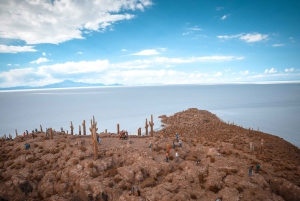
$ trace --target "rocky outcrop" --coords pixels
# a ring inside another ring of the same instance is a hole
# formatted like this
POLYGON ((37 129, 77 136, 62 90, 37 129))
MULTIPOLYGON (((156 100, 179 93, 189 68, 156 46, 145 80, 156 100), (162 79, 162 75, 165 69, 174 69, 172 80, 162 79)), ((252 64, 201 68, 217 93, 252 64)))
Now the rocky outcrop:
POLYGON ((119 140, 117 134, 100 134, 102 139, 101 143, 98 147, 98 159, 94 160, 93 153, 93 147, 90 136, 68 135, 61 133, 54 133, 54 139, 47 138, 44 133, 38 133, 35 139, 19 137, 12 141, 0 141, 0 199, 7 200, 53 200, 65 201, 78 200, 82 201, 99 200, 141 201, 148 200, 207 200, 212 201, 221 196, 223 201, 240 200, 282 201, 286 200, 300 200, 300 168, 300 153, 299 149, 274 136, 247 129, 220 121, 216 116, 208 112, 195 109, 189 109, 168 117, 164 115, 161 116, 164 127, 161 131, 157 131, 153 137, 145 137, 129 136, 128 140, 119 140), (253 142, 255 148, 259 146, 262 137, 266 151, 260 152, 258 148, 251 152, 248 143, 253 142), (258 162, 261 168, 259 172, 254 171, 252 176, 248 176, 248 168, 251 164, 254 168, 258 162), (174 141, 175 147, 170 149, 168 162, 164 159, 167 149, 174 141), (131 195, 131 188, 139 188, 140 196, 131 195), (183 141, 181 148, 175 138, 175 133, 179 133, 179 139, 183 141), (29 143, 32 147, 28 150, 24 150, 24 143, 29 143), (176 161, 175 153, 180 155, 176 161), (149 148, 150 141, 153 146, 149 148))

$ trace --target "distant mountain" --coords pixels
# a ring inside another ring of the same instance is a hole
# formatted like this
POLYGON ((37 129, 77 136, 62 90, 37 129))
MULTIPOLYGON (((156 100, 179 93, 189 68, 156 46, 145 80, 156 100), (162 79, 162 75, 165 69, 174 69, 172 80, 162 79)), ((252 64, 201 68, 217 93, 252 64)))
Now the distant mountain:
POLYGON ((37 87, 27 86, 21 86, 5 88, 0 88, 0 90, 16 90, 33 89, 41 89, 58 88, 66 88, 83 87, 89 87, 106 86, 122 86, 122 84, 115 83, 115 84, 106 85, 102 83, 97 83, 93 84, 80 82, 76 82, 69 80, 64 80, 64 81, 57 83, 41 86, 37 87))

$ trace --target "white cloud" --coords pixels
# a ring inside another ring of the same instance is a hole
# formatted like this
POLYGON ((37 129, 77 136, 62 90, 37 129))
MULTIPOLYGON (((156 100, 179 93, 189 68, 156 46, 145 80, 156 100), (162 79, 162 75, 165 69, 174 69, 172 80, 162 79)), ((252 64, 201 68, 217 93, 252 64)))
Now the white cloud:
POLYGON ((189 35, 190 34, 189 30, 188 32, 185 32, 181 35, 189 35))
POLYGON ((239 72, 241 76, 242 75, 248 75, 250 73, 249 70, 245 70, 247 71, 241 71, 239 72))
POLYGON ((29 85, 30 86, 39 86, 61 81, 67 79, 71 79, 80 82, 97 83, 103 83, 107 84, 114 83, 131 84, 154 83, 177 84, 179 79, 181 84, 188 83, 196 83, 203 82, 220 81, 221 72, 214 72, 210 74, 196 71, 188 73, 187 72, 168 69, 178 64, 197 62, 224 62, 234 60, 238 57, 232 56, 204 56, 202 57, 178 58, 156 57, 150 59, 138 60, 116 63, 111 63, 107 60, 86 61, 74 62, 59 63, 51 65, 42 65, 34 68, 20 69, 14 69, 4 72, 0 72, 0 87, 19 86, 29 85))
POLYGON ((123 48, 121 51, 124 52, 128 51, 127 50, 123 48))
POLYGON ((76 55, 78 55, 81 54, 79 55, 83 54, 83 53, 79 51, 79 52, 76 53, 76 55))
POLYGON ((221 18, 219 19, 224 20, 227 18, 227 15, 225 15, 221 18))
POLYGON ((285 69, 285 72, 292 72, 296 69, 293 68, 289 68, 291 69, 285 69))
POLYGON ((229 35, 224 35, 216 36, 221 39, 226 39, 226 40, 234 38, 238 38, 242 40, 243 40, 248 43, 259 42, 264 40, 268 40, 268 36, 270 36, 266 34, 252 33, 249 33, 245 34, 239 34, 233 35, 227 36, 229 35))
POLYGON ((222 72, 217 72, 217 73, 213 75, 215 76, 219 76, 217 77, 222 76, 222 72))
POLYGON ((216 10, 219 11, 225 8, 223 7, 217 7, 216 10))
POLYGON ((44 52, 41 53, 43 54, 41 55, 46 56, 46 53, 44 52))
POLYGON ((110 28, 115 22, 132 19, 136 16, 133 14, 125 13, 139 10, 142 11, 147 7, 151 6, 152 4, 151 0, 132 0, 122 1, 118 0, 100 1, 99 0, 81 1, 66 0, 62 1, 38 0, 29 0, 25 1, 13 0, 1 1, 0 6, 0 18, 1 22, 0 31, 0 37, 10 39, 19 39, 24 41, 28 44, 50 43, 55 44, 74 39, 83 39, 86 31, 104 31, 110 28))
POLYGON ((263 72, 265 73, 277 73, 277 70, 273 68, 269 69, 271 70, 267 69, 263 72))
POLYGON ((271 46, 276 47, 280 47, 285 45, 283 44, 274 44, 271 46))
POLYGON ((297 41, 293 38, 295 37, 289 37, 289 39, 291 42, 295 42, 297 41))
POLYGON ((155 49, 145 49, 147 50, 143 50, 139 52, 137 52, 133 54, 130 55, 145 56, 154 55, 161 54, 155 49))
POLYGON ((10 62, 8 65, 7 63, 7 66, 11 66, 10 62))
POLYGON ((195 26, 191 28, 187 28, 190 30, 195 31, 199 31, 203 29, 201 29, 196 26, 195 26))
POLYGON ((36 60, 29 62, 33 64, 38 64, 51 61, 52 60, 49 60, 46 58, 41 57, 36 60))
MULTIPOLYGON (((26 52, 36 52, 37 50, 32 46, 13 46, 1 45, 0 43, 0 53, 11 53, 26 52)), ((0 37, 1 35, 1 25, 0 27, 0 37)))
POLYGON ((241 39, 247 42, 247 43, 258 42, 263 40, 267 40, 268 39, 268 35, 264 34, 255 33, 251 34, 249 33, 245 35, 240 37, 240 39, 241 39))

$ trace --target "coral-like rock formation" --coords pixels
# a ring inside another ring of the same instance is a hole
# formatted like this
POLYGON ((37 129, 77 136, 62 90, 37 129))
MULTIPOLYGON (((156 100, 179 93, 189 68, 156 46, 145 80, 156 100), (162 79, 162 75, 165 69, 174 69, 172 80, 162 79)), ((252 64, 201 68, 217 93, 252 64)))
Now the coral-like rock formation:
POLYGON ((18 136, 13 140, 0 142, 1 151, 0 158, 0 200, 84 200, 119 200, 123 201, 166 200, 213 200, 221 196, 225 200, 246 200, 293 201, 300 200, 300 149, 278 137, 227 123, 223 122, 210 112, 196 109, 189 109, 168 117, 162 114, 161 119, 164 125, 162 130, 146 136, 131 136, 126 140, 119 140, 118 134, 100 133, 101 142, 98 146, 98 158, 94 158, 94 145, 90 136, 80 135, 70 135, 53 131, 53 139, 49 139, 44 132, 37 133, 35 138, 18 136), (253 175, 249 176, 248 167, 253 165, 253 175), (28 150, 23 149, 26 142, 31 146, 28 150), (166 154, 169 150, 169 159, 166 163, 166 154), (179 141, 176 140, 175 133, 179 133, 179 141), (260 169, 256 172, 256 164, 260 164, 260 169), (131 188, 135 188, 135 192, 132 196, 131 188), (140 196, 136 196, 137 188, 140 192, 140 196), (178 142, 182 140, 182 147, 178 142), (148 147, 151 141, 152 147, 148 147))

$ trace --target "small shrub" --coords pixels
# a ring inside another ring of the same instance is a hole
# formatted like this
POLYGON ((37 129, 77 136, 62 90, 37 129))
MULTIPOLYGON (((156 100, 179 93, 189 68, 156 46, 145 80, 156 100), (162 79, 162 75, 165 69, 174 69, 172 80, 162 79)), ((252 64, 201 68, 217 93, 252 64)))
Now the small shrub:
POLYGON ((202 183, 204 181, 204 177, 202 173, 201 173, 198 175, 199 183, 202 183))
POLYGON ((35 159, 33 157, 26 160, 26 161, 30 163, 36 162, 35 161, 35 159))
POLYGON ((169 158, 169 160, 173 160, 174 159, 173 155, 170 155, 169 158))
POLYGON ((123 183, 120 187, 123 191, 128 190, 132 189, 131 188, 131 186, 127 184, 123 183))
POLYGON ((70 156, 66 156, 65 159, 65 161, 68 161, 70 158, 70 156))
POLYGON ((231 172, 235 174, 239 171, 236 169, 231 169, 231 172))
POLYGON ((105 171, 104 176, 105 177, 113 177, 118 174, 118 172, 116 167, 109 169, 105 171))
POLYGON ((79 159, 80 160, 84 160, 84 156, 80 156, 79 159))
POLYGON ((191 195, 191 199, 196 200, 197 199, 197 195, 192 193, 191 195))
POLYGON ((95 178, 101 175, 99 174, 101 173, 96 172, 92 172, 91 174, 90 172, 90 176, 94 178, 95 178))
POLYGON ((154 148, 154 151, 158 152, 163 149, 161 146, 158 146, 154 148))
POLYGON ((108 185, 111 189, 114 185, 114 183, 113 182, 109 182, 108 185))
POLYGON ((80 150, 84 152, 88 149, 87 148, 83 146, 80 146, 80 150))
POLYGON ((148 187, 154 187, 155 185, 155 180, 154 179, 150 177, 151 178, 148 178, 142 182, 142 184, 140 186, 142 189, 148 187))
POLYGON ((244 189, 240 186, 238 185, 237 184, 236 188, 239 192, 239 193, 243 192, 244 189))
POLYGON ((215 193, 218 193, 220 189, 217 185, 213 185, 209 186, 209 189, 207 189, 215 193))
POLYGON ((53 154, 55 154, 59 152, 59 149, 52 149, 50 152, 53 154))
POLYGON ((76 159, 75 158, 72 162, 74 166, 75 165, 79 163, 80 162, 76 159))
POLYGON ((122 179, 118 177, 116 177, 115 179, 114 177, 114 182, 116 183, 120 183, 118 182, 122 181, 122 179))
POLYGON ((211 163, 214 163, 215 162, 215 158, 213 157, 211 157, 210 160, 211 163))
POLYGON ((193 156, 189 156, 185 157, 185 160, 196 161, 197 159, 193 156))
POLYGON ((94 166, 94 164, 93 163, 89 163, 88 166, 88 168, 93 168, 94 166))

